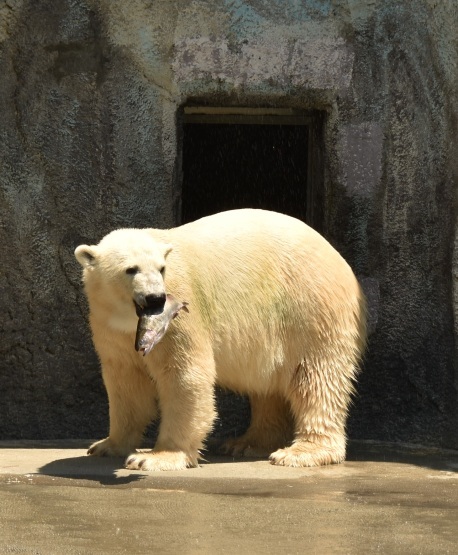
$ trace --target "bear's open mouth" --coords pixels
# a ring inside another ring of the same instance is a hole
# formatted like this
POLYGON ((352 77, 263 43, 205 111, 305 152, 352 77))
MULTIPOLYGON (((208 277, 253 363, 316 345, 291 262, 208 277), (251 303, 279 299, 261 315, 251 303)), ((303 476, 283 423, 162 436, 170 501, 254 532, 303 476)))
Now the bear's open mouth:
POLYGON ((138 317, 140 318, 143 315, 144 307, 142 307, 134 301, 133 300, 137 316, 138 317))
POLYGON ((157 301, 149 301, 148 306, 142 306, 138 304, 138 303, 134 301, 135 308, 138 319, 145 316, 152 316, 161 314, 164 311, 165 303, 161 298, 158 298, 157 301))

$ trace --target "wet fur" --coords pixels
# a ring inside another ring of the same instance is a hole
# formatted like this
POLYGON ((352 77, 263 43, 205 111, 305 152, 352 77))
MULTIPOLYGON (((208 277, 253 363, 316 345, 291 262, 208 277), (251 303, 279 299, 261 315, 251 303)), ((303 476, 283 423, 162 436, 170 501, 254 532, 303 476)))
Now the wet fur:
POLYGON ((238 455, 270 454, 272 464, 292 466, 311 466, 341 462, 345 457, 345 424, 359 362, 366 340, 364 297, 351 269, 338 253, 318 234, 302 222, 276 213, 256 210, 241 210, 217 214, 171 230, 117 230, 95 247, 82 246, 76 255, 84 267, 84 281, 90 307, 90 319, 95 347, 99 355, 110 404, 110 433, 108 438, 91 446, 89 452, 96 455, 124 455, 128 469, 167 470, 195 466, 215 418, 214 387, 216 383, 249 396, 252 404, 252 423, 245 436, 225 443, 226 452, 238 455), (139 280, 143 288, 156 291, 162 287, 156 274, 166 259, 164 287, 166 292, 189 303, 189 311, 172 322, 164 339, 145 358, 134 350, 137 320, 131 299, 133 294, 124 275, 126 264, 137 264, 150 279, 139 280), (157 443, 150 453, 137 453, 145 427, 156 415, 160 406, 161 422, 157 443), (91 265, 85 264, 88 247, 94 258, 91 265))

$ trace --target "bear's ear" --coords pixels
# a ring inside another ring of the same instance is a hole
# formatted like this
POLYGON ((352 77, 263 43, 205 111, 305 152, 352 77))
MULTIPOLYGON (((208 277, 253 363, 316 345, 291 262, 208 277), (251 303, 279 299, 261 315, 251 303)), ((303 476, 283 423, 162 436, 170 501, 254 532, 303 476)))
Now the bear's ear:
POLYGON ((86 245, 81 245, 76 248, 74 253, 76 258, 83 268, 87 268, 94 267, 96 259, 95 247, 93 247, 86 245))
POLYGON ((168 257, 166 256, 173 250, 173 246, 170 244, 164 244, 162 245, 164 252, 164 257, 168 257))

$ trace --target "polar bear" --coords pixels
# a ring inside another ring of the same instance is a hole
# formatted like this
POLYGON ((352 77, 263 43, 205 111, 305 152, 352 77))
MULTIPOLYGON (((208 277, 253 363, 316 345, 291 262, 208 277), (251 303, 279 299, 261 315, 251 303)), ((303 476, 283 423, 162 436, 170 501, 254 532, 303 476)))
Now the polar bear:
POLYGON ((299 220, 274 212, 250 209, 222 212, 173 229, 120 229, 107 234, 98 245, 77 247, 74 254, 83 268, 83 282, 89 305, 93 341, 99 357, 109 401, 110 436, 90 446, 88 454, 126 456, 126 468, 146 470, 175 470, 196 466, 215 417, 214 384, 249 396, 251 407, 251 423, 245 434, 224 443, 225 453, 241 456, 269 456, 272 464, 299 467, 343 462, 346 448, 345 424, 358 366, 366 341, 365 297, 349 265, 322 236, 299 220), (134 349, 139 310, 152 306, 161 311, 168 293, 187 303, 188 311, 172 321, 164 339, 145 357, 134 349), (138 451, 145 427, 161 413, 157 442, 151 451, 138 451))

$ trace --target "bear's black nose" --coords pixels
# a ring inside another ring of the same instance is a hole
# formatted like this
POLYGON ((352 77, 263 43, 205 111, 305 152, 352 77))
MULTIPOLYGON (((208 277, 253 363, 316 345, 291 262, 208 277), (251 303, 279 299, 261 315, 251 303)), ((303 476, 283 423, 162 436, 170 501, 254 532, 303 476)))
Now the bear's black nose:
POLYGON ((158 295, 151 294, 145 296, 146 309, 149 311, 153 311, 159 313, 163 311, 166 300, 166 294, 158 295))

